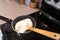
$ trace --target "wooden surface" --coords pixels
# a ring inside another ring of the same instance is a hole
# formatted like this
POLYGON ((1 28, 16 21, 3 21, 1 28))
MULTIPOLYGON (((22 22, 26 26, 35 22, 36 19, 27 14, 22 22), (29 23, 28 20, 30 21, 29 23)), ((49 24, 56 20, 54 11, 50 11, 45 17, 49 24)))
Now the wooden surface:
MULTIPOLYGON (((37 11, 39 10, 37 9, 30 8, 30 7, 23 4, 19 4, 14 1, 10 0, 12 1, 6 0, 0 0, 0 15, 4 16, 5 17, 13 20, 17 17, 23 15, 27 15, 37 11)), ((4 22, 0 21, 0 24, 4 22)))

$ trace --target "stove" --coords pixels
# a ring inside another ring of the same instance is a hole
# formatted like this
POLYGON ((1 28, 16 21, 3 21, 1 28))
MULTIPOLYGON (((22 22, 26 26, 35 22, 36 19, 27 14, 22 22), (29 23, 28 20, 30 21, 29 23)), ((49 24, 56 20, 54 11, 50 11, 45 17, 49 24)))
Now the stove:
MULTIPOLYGON (((41 10, 28 15, 29 16, 33 17, 36 21, 36 28, 37 28, 49 31, 59 33, 60 35, 60 30, 59 32, 60 28, 60 10, 54 9, 56 8, 52 6, 44 2, 45 3, 41 3, 43 4, 41 10), (53 15, 53 13, 54 13, 54 14, 53 15)), ((0 14, 0 20, 6 21, 5 22, 5 23, 0 25, 1 31, 2 29, 2 36, 3 34, 2 38, 4 38, 1 40, 55 40, 53 39, 52 39, 46 36, 36 33, 32 31, 30 33, 18 35, 12 28, 11 26, 11 22, 14 21, 10 19, 2 16, 0 14)))
MULTIPOLYGON (((11 26, 11 22, 13 21, 10 19, 4 17, 6 17, 0 16, 0 19, 6 21, 6 23, 0 25, 1 28, 2 29, 3 37, 4 40, 28 40, 29 39, 29 40, 37 40, 38 39, 38 40, 55 40, 40 34, 39 34, 32 31, 32 32, 26 34, 21 34, 21 35, 19 35, 13 30, 11 26)), ((60 29, 58 24, 56 24, 50 20, 49 20, 49 18, 45 17, 44 15, 46 14, 43 11, 38 11, 27 16, 30 16, 33 17, 36 20, 36 23, 37 23, 36 28, 43 29, 43 30, 52 31, 52 32, 60 33, 59 31, 60 29), (51 22, 48 24, 49 21, 51 22), (41 12, 42 14, 39 13, 41 12), (57 27, 54 26, 56 25, 57 27), (54 24, 51 23, 54 23, 54 24), (44 21, 45 20, 45 21, 44 21), (55 25, 54 25, 55 24, 55 25), (56 29, 55 29, 56 28, 56 29)))

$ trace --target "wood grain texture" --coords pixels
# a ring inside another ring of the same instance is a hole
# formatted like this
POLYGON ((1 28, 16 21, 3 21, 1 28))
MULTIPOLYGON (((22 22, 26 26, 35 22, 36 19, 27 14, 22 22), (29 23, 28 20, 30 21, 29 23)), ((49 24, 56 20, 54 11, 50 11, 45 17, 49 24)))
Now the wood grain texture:
POLYGON ((60 34, 48 31, 36 28, 29 27, 29 31, 30 30, 43 35, 54 39, 57 40, 59 40, 60 36, 60 34))

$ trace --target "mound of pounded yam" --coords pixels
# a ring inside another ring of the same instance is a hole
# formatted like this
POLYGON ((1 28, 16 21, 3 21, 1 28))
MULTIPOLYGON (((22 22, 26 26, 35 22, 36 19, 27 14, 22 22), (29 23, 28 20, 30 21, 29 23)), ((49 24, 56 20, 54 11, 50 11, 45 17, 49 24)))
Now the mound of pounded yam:
POLYGON ((33 25, 31 19, 27 18, 27 19, 22 20, 16 23, 15 28, 16 32, 21 33, 25 33, 28 29, 27 25, 29 25, 29 27, 32 27, 33 25))

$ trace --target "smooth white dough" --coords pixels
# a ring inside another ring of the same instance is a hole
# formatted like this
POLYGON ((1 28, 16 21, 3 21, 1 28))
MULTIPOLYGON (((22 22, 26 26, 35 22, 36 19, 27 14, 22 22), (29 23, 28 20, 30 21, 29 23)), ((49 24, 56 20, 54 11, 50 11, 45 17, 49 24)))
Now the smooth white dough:
POLYGON ((16 23, 15 27, 15 31, 16 29, 18 33, 22 33, 26 32, 27 28, 28 29, 27 25, 29 25, 31 28, 33 25, 31 19, 27 18, 28 19, 25 19, 16 23))

